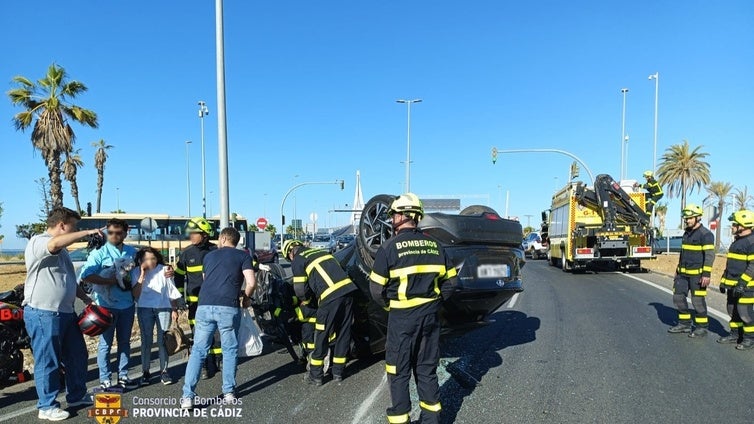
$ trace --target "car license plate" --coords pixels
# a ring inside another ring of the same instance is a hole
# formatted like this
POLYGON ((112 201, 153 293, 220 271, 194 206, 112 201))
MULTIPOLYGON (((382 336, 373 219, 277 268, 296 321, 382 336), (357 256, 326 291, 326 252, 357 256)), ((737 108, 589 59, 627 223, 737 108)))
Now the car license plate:
POLYGON ((480 265, 477 269, 477 273, 479 278, 501 278, 510 276, 510 270, 508 265, 504 264, 498 265, 480 265))

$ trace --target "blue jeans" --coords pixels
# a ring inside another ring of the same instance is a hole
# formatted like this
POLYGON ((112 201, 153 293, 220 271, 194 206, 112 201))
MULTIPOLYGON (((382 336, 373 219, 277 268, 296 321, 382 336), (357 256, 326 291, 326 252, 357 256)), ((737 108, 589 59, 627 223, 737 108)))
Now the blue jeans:
POLYGON ((60 390, 60 377, 59 370, 61 366, 65 366, 65 373, 67 392, 66 398, 68 402, 80 400, 86 393, 87 350, 74 313, 61 313, 33 308, 27 305, 24 309, 24 320, 27 331, 31 339, 31 347, 34 360, 34 381, 39 400, 37 404, 37 409, 44 410, 61 406, 56 400, 60 390))
POLYGON ((135 307, 132 306, 126 309, 118 309, 106 308, 113 314, 114 320, 114 324, 107 330, 101 334, 98 349, 97 361, 99 369, 99 378, 100 382, 110 381, 111 375, 109 356, 115 333, 117 334, 118 379, 127 378, 130 355, 130 340, 135 314, 135 307))
POLYGON ((153 345, 153 335, 155 324, 157 328, 157 341, 159 352, 159 360, 161 372, 167 370, 168 364, 168 353, 164 343, 164 333, 170 329, 172 308, 146 308, 138 307, 137 312, 141 335, 141 360, 142 370, 145 374, 149 371, 151 359, 151 349, 153 345))
POLYGON ((215 332, 219 331, 221 337, 222 359, 222 393, 233 393, 236 383, 236 373, 238 342, 237 335, 240 324, 240 309, 236 307, 201 305, 197 309, 195 319, 193 345, 186 369, 183 391, 183 397, 192 399, 196 396, 195 389, 200 376, 201 368, 212 344, 215 332))

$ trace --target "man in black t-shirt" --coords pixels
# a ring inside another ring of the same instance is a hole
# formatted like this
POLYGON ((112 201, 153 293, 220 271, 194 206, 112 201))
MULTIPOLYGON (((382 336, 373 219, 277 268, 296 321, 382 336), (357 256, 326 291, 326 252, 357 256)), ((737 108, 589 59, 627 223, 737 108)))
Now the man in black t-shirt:
POLYGON ((199 377, 201 366, 211 346, 215 330, 220 332, 223 354, 222 383, 223 400, 227 403, 234 403, 236 399, 234 391, 236 383, 235 379, 238 347, 237 334, 240 322, 239 296, 241 292, 242 282, 246 282, 243 294, 247 299, 253 292, 256 285, 256 279, 250 255, 246 252, 235 248, 240 240, 240 233, 233 228, 229 227, 222 230, 219 237, 219 248, 206 254, 203 261, 204 282, 201 287, 194 331, 194 342, 186 371, 183 395, 180 402, 181 408, 189 409, 194 407, 195 390, 199 377))

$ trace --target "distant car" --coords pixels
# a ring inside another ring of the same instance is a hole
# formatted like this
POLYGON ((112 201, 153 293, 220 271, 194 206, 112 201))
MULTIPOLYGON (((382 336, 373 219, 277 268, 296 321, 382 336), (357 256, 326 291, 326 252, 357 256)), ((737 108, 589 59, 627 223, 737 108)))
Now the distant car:
POLYGON ((652 245, 654 254, 660 254, 669 252, 672 253, 681 253, 682 236, 673 236, 668 238, 664 237, 659 237, 654 239, 653 246, 652 245))
POLYGON ((313 237, 311 242, 310 247, 318 249, 326 250, 331 253, 335 253, 337 244, 335 239, 332 235, 328 234, 318 234, 313 237))
POLYGON ((548 247, 547 242, 542 240, 542 238, 539 232, 531 232, 523 239, 522 246, 525 256, 529 256, 533 259, 547 258, 547 253, 548 247))
POLYGON ((259 262, 264 264, 273 263, 279 263, 279 250, 276 248, 271 248, 269 249, 256 249, 254 252, 259 262))
POLYGON ((355 236, 351 234, 346 234, 348 235, 343 235, 338 237, 336 241, 337 242, 336 246, 336 249, 339 250, 345 247, 355 240, 355 236))

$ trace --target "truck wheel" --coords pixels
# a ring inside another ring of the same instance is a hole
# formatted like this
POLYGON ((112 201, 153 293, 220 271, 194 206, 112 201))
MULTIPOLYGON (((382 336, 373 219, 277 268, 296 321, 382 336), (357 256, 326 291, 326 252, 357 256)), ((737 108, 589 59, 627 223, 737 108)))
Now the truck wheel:
POLYGON ((571 272, 572 270, 572 265, 570 261, 569 261, 564 257, 562 257, 561 260, 561 268, 563 272, 571 272))

